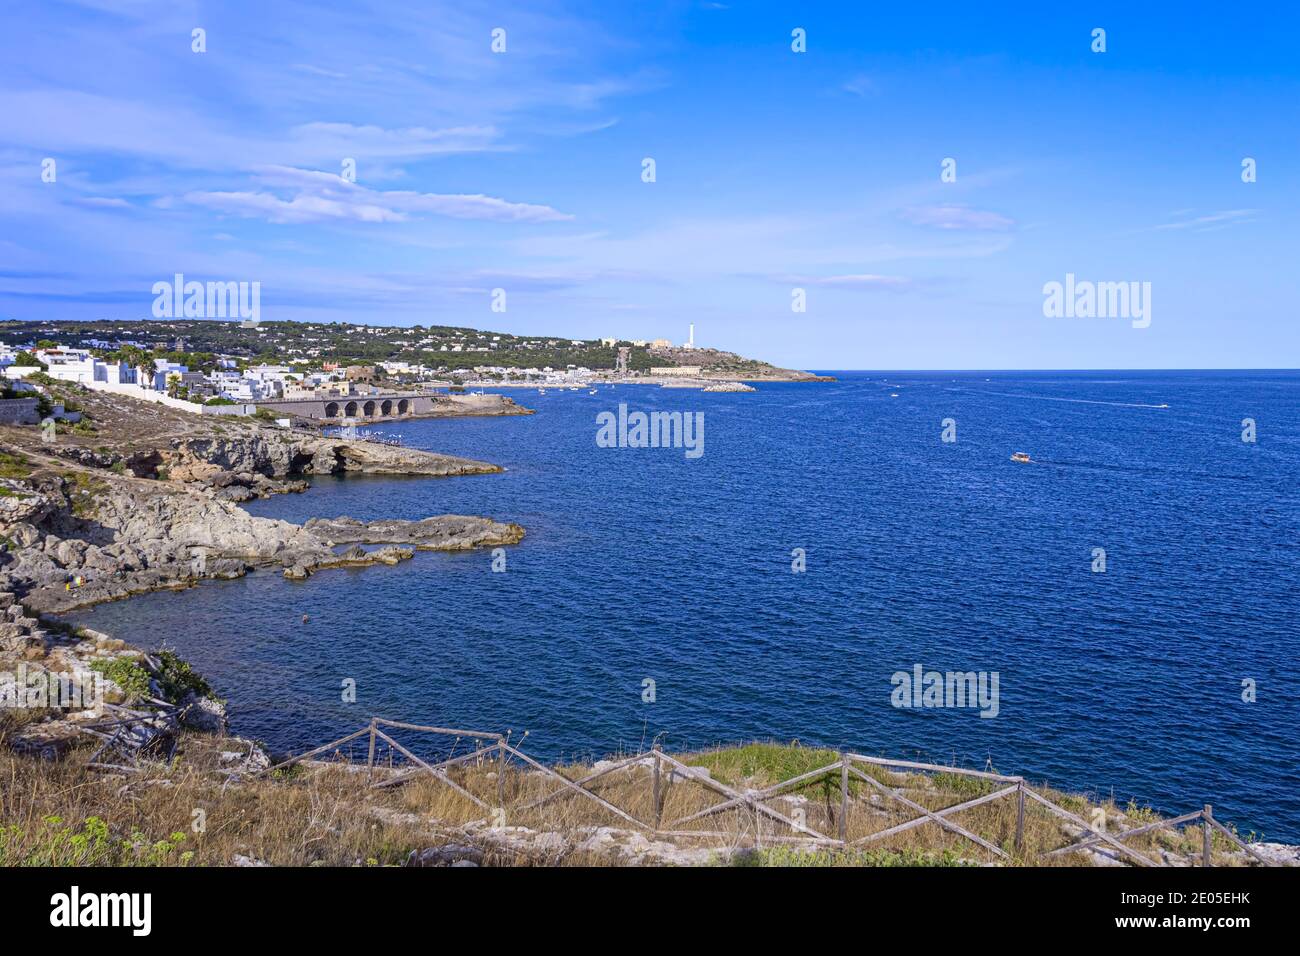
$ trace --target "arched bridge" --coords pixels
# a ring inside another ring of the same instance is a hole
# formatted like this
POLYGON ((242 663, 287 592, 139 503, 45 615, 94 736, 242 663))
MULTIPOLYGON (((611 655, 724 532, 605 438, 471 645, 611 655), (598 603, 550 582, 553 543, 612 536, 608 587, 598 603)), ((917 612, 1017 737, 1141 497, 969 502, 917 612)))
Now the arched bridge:
POLYGON ((259 408, 309 419, 325 421, 340 421, 344 419, 355 419, 361 421, 380 421, 393 420, 431 413, 434 407, 433 398, 424 395, 396 394, 362 396, 345 396, 316 399, 303 399, 257 402, 259 408))

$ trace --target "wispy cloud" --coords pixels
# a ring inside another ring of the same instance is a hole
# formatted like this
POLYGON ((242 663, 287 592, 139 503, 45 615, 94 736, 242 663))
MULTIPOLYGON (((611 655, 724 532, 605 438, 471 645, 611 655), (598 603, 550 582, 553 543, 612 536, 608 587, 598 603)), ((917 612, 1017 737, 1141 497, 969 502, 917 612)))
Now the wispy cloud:
POLYGON ((1015 221, 998 213, 954 204, 942 204, 909 208, 902 211, 901 215, 904 220, 915 225, 953 231, 1005 231, 1015 227, 1015 221))
POLYGON ((1190 210, 1179 212, 1180 218, 1172 222, 1157 225, 1150 228, 1157 231, 1191 229, 1198 231, 1206 231, 1215 228, 1252 221, 1259 210, 1253 209, 1235 209, 1189 217, 1190 210))
POLYGON ((191 191, 183 197, 185 202, 227 213, 259 218, 278 223, 306 223, 333 220, 349 220, 368 223, 399 222, 426 215, 501 222, 552 222, 569 220, 573 217, 545 205, 515 202, 480 194, 439 194, 408 191, 378 191, 350 182, 333 173, 276 166, 260 170, 256 179, 269 188, 293 192, 289 199, 268 191, 191 191))
POLYGON ((878 84, 870 75, 859 73, 849 78, 841 87, 843 91, 858 97, 865 97, 878 95, 880 91, 878 84))
POLYGON ((339 161, 344 157, 365 157, 372 161, 411 161, 498 148, 499 131, 491 125, 468 125, 443 128, 380 126, 318 121, 296 124, 278 133, 241 131, 224 123, 180 107, 167 107, 95 93, 62 90, 0 91, 0 140, 49 153, 104 154, 207 170, 229 170, 276 162, 307 165, 339 161))
POLYGON ((903 291, 913 286, 914 282, 911 278, 900 276, 863 273, 861 274, 844 274, 813 276, 779 276, 776 280, 797 285, 831 287, 852 290, 868 290, 903 291))
POLYGON ((87 197, 76 197, 72 201, 85 206, 95 208, 108 208, 113 209, 126 208, 130 208, 131 204, 123 198, 114 197, 85 196, 87 197))

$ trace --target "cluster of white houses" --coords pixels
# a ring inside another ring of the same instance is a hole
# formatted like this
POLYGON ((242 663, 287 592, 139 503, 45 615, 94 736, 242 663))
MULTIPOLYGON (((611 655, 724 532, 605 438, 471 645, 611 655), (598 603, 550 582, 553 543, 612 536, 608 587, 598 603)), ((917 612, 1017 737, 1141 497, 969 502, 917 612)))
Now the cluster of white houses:
MULTIPOLYGON (((93 389, 123 392, 151 401, 207 413, 252 414, 257 406, 309 418, 388 418, 428 412, 433 400, 427 391, 396 392, 387 383, 375 384, 376 378, 423 383, 429 388, 454 384, 550 385, 577 387, 598 375, 584 366, 531 368, 508 365, 486 365, 450 370, 406 362, 380 362, 378 366, 319 364, 296 347, 288 364, 263 364, 243 366, 231 357, 216 357, 203 371, 160 357, 139 366, 102 357, 115 346, 107 341, 83 339, 84 348, 0 344, 0 374, 21 389, 21 380, 40 370, 52 379, 81 384, 93 389)), ((440 342, 438 351, 490 352, 499 346, 499 335, 478 345, 466 341, 440 342)), ((698 377, 702 372, 698 366, 651 367, 651 376, 698 377)), ((666 338, 651 341, 633 340, 632 345, 664 348, 672 345, 666 338)), ((627 374, 625 347, 615 374, 627 374)), ((694 349, 694 325, 682 349, 694 349)), ((487 340, 488 334, 459 329, 472 338, 487 340)), ((435 351, 422 339, 412 344, 428 352, 435 351)), ((604 346, 615 347, 620 340, 609 338, 600 340, 604 346)), ((139 343, 121 340, 116 347, 133 345, 140 349, 139 343)), ((573 339, 574 347, 588 343, 573 339)), ((180 339, 176 352, 184 354, 180 339)), ((306 350, 319 355, 320 348, 306 350)))
POLYGON ((41 370, 40 366, 17 364, 18 353, 27 351, 44 366, 44 373, 53 379, 83 384, 100 383, 112 386, 134 385, 141 390, 183 395, 192 400, 219 398, 239 403, 251 403, 315 398, 325 394, 345 396, 367 393, 374 369, 364 366, 310 371, 285 365, 262 364, 240 369, 234 359, 217 359, 215 370, 204 372, 190 369, 185 364, 155 358, 149 366, 134 367, 125 362, 106 360, 84 350, 59 348, 22 350, 0 345, 0 368, 6 378, 19 379, 41 370))
MULTIPOLYGON (((52 379, 80 384, 92 389, 112 391, 197 412, 247 415, 258 407, 290 416, 322 420, 383 420, 429 413, 435 405, 429 394, 397 392, 372 385, 376 370, 369 366, 327 367, 317 371, 266 364, 239 369, 234 359, 217 359, 215 369, 203 373, 165 359, 155 359, 140 368, 125 362, 107 360, 84 350, 59 348, 14 350, 0 344, 0 369, 16 388, 31 390, 31 384, 21 381, 39 370, 52 379), (18 361, 24 351, 41 364, 18 361)), ((30 420, 35 413, 25 405, 10 413, 30 420)))

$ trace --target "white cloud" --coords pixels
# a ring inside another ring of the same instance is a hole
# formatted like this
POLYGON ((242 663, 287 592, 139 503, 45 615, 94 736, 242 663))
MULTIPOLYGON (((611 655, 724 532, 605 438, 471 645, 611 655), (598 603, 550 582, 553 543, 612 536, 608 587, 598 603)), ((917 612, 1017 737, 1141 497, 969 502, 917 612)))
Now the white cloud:
POLYGON ((97 94, 63 90, 0 92, 0 140, 38 150, 43 154, 103 152, 203 169, 230 170, 276 162, 316 166, 350 156, 374 160, 418 160, 444 155, 478 152, 495 148, 499 133, 492 125, 461 125, 444 128, 360 126, 333 122, 313 122, 294 125, 280 134, 248 132, 240 133, 180 107, 165 108, 97 94))
POLYGON ((88 196, 75 198, 73 201, 85 206, 101 208, 130 208, 130 203, 124 199, 115 197, 106 197, 88 196))
POLYGON ((865 74, 859 73, 847 80, 841 87, 843 91, 859 97, 864 97, 878 95, 880 91, 878 85, 873 78, 865 74))
POLYGON ((834 287, 850 289, 865 289, 902 290, 912 286, 913 280, 907 277, 865 273, 818 276, 799 276, 783 277, 782 281, 803 285, 834 287))
MULTIPOLYGON (((1257 209, 1236 209, 1223 211, 1182 219, 1169 223, 1157 225, 1151 228, 1158 230, 1170 230, 1193 229, 1200 231, 1222 226, 1252 221, 1257 209)), ((1188 210, 1182 212, 1183 216, 1192 211, 1188 210)))
POLYGON ((256 178, 269 189, 279 189, 295 193, 287 199, 268 191, 191 191, 183 197, 186 202, 223 212, 281 223, 304 223, 334 220, 348 220, 371 223, 404 221, 426 215, 468 220, 504 222, 544 222, 565 221, 573 218, 546 205, 514 202, 481 194, 440 194, 409 191, 379 191, 346 181, 336 174, 291 167, 273 166, 259 169, 256 178))
POLYGON ((951 204, 935 205, 909 208, 902 211, 902 218, 915 225, 954 231, 1004 231, 1015 227, 1015 221, 1003 215, 989 211, 974 209, 963 205, 951 204))

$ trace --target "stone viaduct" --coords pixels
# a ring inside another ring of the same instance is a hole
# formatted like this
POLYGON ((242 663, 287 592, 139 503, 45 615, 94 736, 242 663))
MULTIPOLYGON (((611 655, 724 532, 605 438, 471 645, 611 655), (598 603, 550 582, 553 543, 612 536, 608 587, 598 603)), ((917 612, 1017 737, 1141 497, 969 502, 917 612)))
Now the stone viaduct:
POLYGON ((347 418, 363 421, 387 421, 429 414, 436 407, 432 395, 382 394, 257 402, 259 408, 312 420, 337 421, 347 418))

